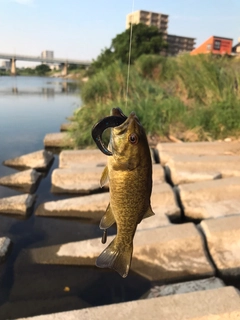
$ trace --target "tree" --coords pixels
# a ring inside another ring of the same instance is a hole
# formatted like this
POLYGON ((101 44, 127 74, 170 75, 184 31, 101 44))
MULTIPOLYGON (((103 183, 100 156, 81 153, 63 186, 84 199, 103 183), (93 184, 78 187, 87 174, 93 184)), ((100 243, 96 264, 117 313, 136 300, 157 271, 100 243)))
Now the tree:
MULTIPOLYGON (((134 62, 137 58, 143 54, 160 54, 161 50, 167 47, 167 45, 163 39, 162 33, 158 29, 157 27, 153 26, 149 26, 139 23, 141 24, 134 24, 132 27, 131 62, 134 62)), ((130 38, 131 32, 131 27, 124 32, 116 36, 112 41, 111 49, 114 51, 116 59, 120 59, 123 63, 128 63, 129 55, 130 38)))
POLYGON ((51 71, 51 70, 49 66, 45 64, 40 64, 42 65, 38 65, 35 69, 36 73, 39 75, 44 75, 48 72, 51 71))
MULTIPOLYGON (((164 40, 162 34, 157 27, 153 26, 149 26, 140 23, 140 24, 132 24, 131 57, 131 63, 133 63, 137 58, 143 54, 159 54, 163 48, 167 48, 167 44, 164 40)), ((130 40, 131 32, 131 27, 122 33, 117 35, 112 41, 110 48, 105 48, 97 58, 92 64, 90 69, 92 73, 93 72, 99 69, 104 68, 115 60, 120 60, 124 63, 128 63, 129 57, 130 40)))

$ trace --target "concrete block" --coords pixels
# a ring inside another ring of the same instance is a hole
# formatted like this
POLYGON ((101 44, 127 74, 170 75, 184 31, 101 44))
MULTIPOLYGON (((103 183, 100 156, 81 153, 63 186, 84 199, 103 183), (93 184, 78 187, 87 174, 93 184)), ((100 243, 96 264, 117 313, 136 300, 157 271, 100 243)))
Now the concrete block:
POLYGON ((22 190, 27 193, 31 193, 35 191, 41 176, 40 172, 39 174, 35 169, 29 169, 24 171, 23 171, 0 178, 0 185, 17 188, 22 190))
POLYGON ((152 173, 153 184, 161 184, 165 183, 165 176, 163 167, 159 164, 153 164, 153 175, 152 173))
POLYGON ((193 219, 204 219, 215 218, 230 215, 236 214, 240 214, 240 200, 239 196, 240 192, 240 178, 237 177, 233 178, 229 178, 217 180, 209 181, 199 182, 188 184, 184 184, 179 186, 181 200, 184 207, 184 212, 186 217, 193 219))
POLYGON ((0 240, 0 262, 3 261, 9 249, 11 242, 11 240, 9 238, 5 237, 1 237, 0 240))
MULTIPOLYGON (((171 224, 167 216, 167 213, 168 215, 172 207, 166 208, 164 209, 163 207, 159 206, 160 207, 153 206, 153 208, 155 215, 151 217, 145 219, 138 225, 137 229, 138 231, 142 230, 158 228, 167 226, 171 225, 171 224)), ((176 215, 176 210, 175 213, 176 215)))
MULTIPOLYGON (((202 238, 196 227, 191 222, 183 225, 175 225, 159 228, 137 231, 134 240, 134 249, 131 270, 152 281, 168 282, 190 280, 214 275, 214 270, 209 261, 205 253, 202 238)), ((100 238, 64 244, 60 246, 56 246, 34 249, 30 251, 31 258, 38 263, 68 264, 75 265, 94 265, 96 259, 106 246, 106 244, 103 245, 100 238)), ((114 236, 108 236, 108 243, 113 240, 114 236)))
POLYGON ((197 155, 201 156, 206 155, 240 155, 240 147, 239 142, 220 142, 217 141, 213 142, 198 142, 176 143, 160 143, 156 146, 159 153, 160 157, 161 164, 164 165, 173 157, 176 155, 197 155))
MULTIPOLYGON (((73 217, 87 219, 93 222, 99 223, 102 216, 105 212, 110 199, 109 192, 99 194, 87 195, 83 197, 77 197, 61 200, 42 203, 36 210, 35 214, 39 216, 66 217, 73 217)), ((180 215, 180 210, 175 201, 174 194, 171 187, 165 183, 160 184, 154 184, 151 200, 152 207, 156 215, 148 219, 144 219, 144 220, 139 228, 150 228, 168 225, 170 220, 165 216, 174 217, 180 215)))
POLYGON ((165 285, 159 286, 155 286, 149 290, 146 294, 143 295, 142 299, 149 299, 163 296, 167 296, 171 295, 180 294, 199 291, 208 290, 225 287, 225 285, 223 281, 218 278, 212 277, 210 278, 184 282, 165 285))
MULTIPOLYGON (((60 153, 59 160, 59 168, 75 168, 85 166, 94 166, 92 167, 101 166, 106 166, 107 164, 107 156, 103 154, 100 150, 96 149, 86 149, 82 150, 65 150, 60 153)), ((155 162, 153 159, 153 163, 155 162)))
POLYGON ((53 155, 51 152, 44 150, 34 152, 25 155, 4 161, 3 164, 7 166, 19 168, 32 168, 38 170, 46 170, 49 166, 53 159, 53 155))
POLYGON ((213 219, 202 221, 200 225, 206 237, 208 248, 211 256, 219 272, 223 276, 229 276, 233 277, 240 276, 240 215, 234 216, 221 218, 217 219, 213 219))
POLYGON ((213 180, 220 179, 222 178, 222 174, 218 172, 204 172, 198 171, 200 172, 195 172, 179 171, 174 168, 172 168, 170 173, 170 177, 173 184, 176 185, 187 183, 191 183, 195 182, 213 180))
POLYGON ((107 163, 107 156, 103 154, 100 150, 96 149, 91 150, 85 149, 87 150, 65 150, 60 153, 59 158, 59 168, 75 168, 90 165, 94 167, 97 166, 105 166, 107 163))
POLYGON ((100 193, 100 194, 84 196, 85 197, 77 197, 61 200, 42 203, 36 210, 35 215, 39 216, 62 217, 71 217, 87 219, 96 223, 100 222, 101 218, 105 212, 109 201, 109 193, 100 193))
POLYGON ((153 189, 151 199, 151 203, 153 211, 155 212, 155 211, 161 214, 167 215, 170 219, 174 219, 179 217, 180 215, 180 209, 176 202, 174 192, 170 185, 166 183, 158 184, 153 183, 153 189))
POLYGON ((66 123, 61 124, 60 129, 61 132, 66 131, 72 130, 75 126, 77 124, 73 122, 68 122, 66 123))
POLYGON ((77 168, 59 169, 55 169, 52 174, 51 181, 52 179, 52 186, 51 191, 55 193, 89 194, 93 192, 102 192, 104 189, 108 191, 108 184, 102 188, 100 186, 100 180, 103 169, 102 167, 79 167, 77 168))
MULTIPOLYGON (((71 310, 84 308, 91 307, 88 303, 81 299, 80 297, 72 295, 60 297, 55 297, 55 294, 52 294, 52 296, 46 298, 42 297, 38 299, 35 299, 31 297, 25 299, 21 298, 16 300, 12 300, 8 299, 5 303, 1 304, 1 319, 16 319, 19 315, 34 314, 44 314, 45 319, 52 316, 50 313, 54 310, 60 310, 58 311, 65 310, 67 312, 66 310, 71 310)), ((26 319, 35 319, 35 317, 25 318, 26 319)))
POLYGON ((45 135, 44 140, 44 146, 46 147, 57 148, 72 147, 74 146, 74 142, 69 133, 67 132, 60 132, 56 133, 49 133, 45 135))
POLYGON ((223 178, 230 177, 240 177, 240 156, 222 155, 206 155, 202 156, 194 155, 178 155, 171 158, 166 164, 170 169, 171 171, 178 172, 186 171, 190 173, 206 172, 217 172, 221 173, 223 178))
MULTIPOLYGON (((240 317, 240 298, 238 293, 234 287, 225 287, 212 290, 194 292, 150 299, 140 300, 114 304, 99 307, 95 307, 59 313, 28 318, 28 320, 77 320, 82 319, 86 320, 111 319, 114 317, 115 320, 129 319, 134 320, 144 320, 148 319, 155 320, 163 319, 170 320, 235 320, 240 317)), ((24 320, 23 318, 18 320, 24 320)))
MULTIPOLYGON (((88 164, 84 166, 72 167, 61 169, 55 169, 52 174, 52 187, 51 191, 55 193, 68 193, 89 194, 93 192, 102 192, 104 189, 107 190, 110 188, 106 184, 102 189, 100 186, 100 180, 104 167, 100 166, 92 166, 90 160, 88 164)), ((153 166, 153 182, 161 185, 164 180, 164 173, 163 169, 158 163, 153 166)))
POLYGON ((26 194, 22 194, 24 195, 13 196, 0 199, 0 213, 16 215, 22 215, 24 216, 28 215, 34 203, 35 199, 35 195, 26 194))

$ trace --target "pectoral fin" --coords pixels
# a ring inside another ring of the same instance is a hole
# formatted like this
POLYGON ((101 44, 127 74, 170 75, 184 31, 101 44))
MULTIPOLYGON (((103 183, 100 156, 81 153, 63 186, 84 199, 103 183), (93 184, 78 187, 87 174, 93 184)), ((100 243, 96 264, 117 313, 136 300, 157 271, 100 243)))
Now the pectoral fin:
POLYGON ((147 210, 142 219, 144 219, 152 216, 156 214, 152 211, 152 209, 150 205, 148 209, 149 210, 147 210))
POLYGON ((107 208, 106 212, 102 218, 99 226, 101 230, 102 229, 106 229, 113 225, 115 223, 115 219, 111 209, 110 204, 109 204, 107 208))
POLYGON ((106 166, 103 171, 102 174, 100 181, 100 186, 102 187, 107 183, 109 178, 108 177, 108 167, 106 166))

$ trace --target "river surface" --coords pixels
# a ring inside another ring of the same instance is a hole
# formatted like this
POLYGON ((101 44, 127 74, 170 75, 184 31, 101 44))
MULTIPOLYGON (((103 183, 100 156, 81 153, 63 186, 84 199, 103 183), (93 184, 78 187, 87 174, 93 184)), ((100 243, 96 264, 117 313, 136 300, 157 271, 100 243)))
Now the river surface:
MULTIPOLYGON (((30 259, 29 250, 36 248, 62 244, 68 242, 84 240, 101 236, 101 233, 97 225, 90 224, 85 221, 55 218, 35 217, 34 211, 40 203, 53 200, 59 200, 70 196, 59 196, 51 194, 51 173, 58 165, 58 155, 55 155, 55 159, 47 175, 42 179, 36 192, 37 198, 32 215, 24 220, 15 217, 0 215, 0 237, 7 236, 12 240, 13 244, 5 262, 0 265, 0 320, 10 319, 84 308, 87 307, 132 300, 140 297, 150 286, 149 282, 130 271, 128 278, 122 279, 116 272, 90 267, 63 266, 36 264, 30 259)), ((0 79, 0 177, 17 172, 17 170, 1 165, 3 161, 17 156, 44 149, 43 141, 45 134, 53 132, 59 132, 61 123, 66 122, 66 117, 71 116, 74 110, 81 105, 79 87, 77 83, 61 79, 38 77, 2 77, 0 79)), ((0 198, 22 194, 10 188, 0 186, 0 198)))

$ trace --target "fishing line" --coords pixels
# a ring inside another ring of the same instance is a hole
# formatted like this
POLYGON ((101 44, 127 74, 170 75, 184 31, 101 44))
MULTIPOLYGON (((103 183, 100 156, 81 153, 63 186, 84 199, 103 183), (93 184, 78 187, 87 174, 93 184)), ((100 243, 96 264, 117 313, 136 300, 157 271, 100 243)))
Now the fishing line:
MULTIPOLYGON (((127 77, 126 94, 126 105, 127 107, 128 100, 129 84, 130 73, 131 57, 132 41, 132 34, 133 24, 131 20, 130 32, 129 49, 128 66, 127 77)), ((132 2, 132 16, 131 16, 133 19, 134 4, 134 0, 132 2)))

